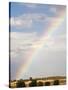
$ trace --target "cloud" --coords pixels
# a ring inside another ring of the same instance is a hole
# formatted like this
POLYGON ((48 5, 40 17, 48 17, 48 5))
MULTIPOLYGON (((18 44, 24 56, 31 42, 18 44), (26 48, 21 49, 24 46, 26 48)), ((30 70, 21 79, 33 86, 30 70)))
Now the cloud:
POLYGON ((26 55, 26 53, 32 51, 30 50, 36 49, 36 50, 40 48, 50 51, 50 50, 53 51, 57 51, 58 50, 59 51, 66 50, 66 39, 65 34, 63 35, 58 36, 54 37, 50 37, 48 38, 47 37, 45 38, 39 37, 38 37, 36 32, 30 33, 25 33, 21 32, 23 33, 19 32, 11 32, 11 45, 10 50, 12 58, 13 57, 19 56, 21 54, 25 55, 24 54, 26 55), (46 40, 46 38, 47 38, 48 39, 46 40), (44 47, 41 47, 42 46, 44 47))
POLYGON ((51 15, 51 16, 55 17, 59 17, 59 14, 63 12, 66 13, 66 9, 65 11, 66 7, 61 5, 57 5, 55 6, 50 6, 49 11, 51 15))
MULTIPOLYGON (((52 76, 65 75, 66 75, 66 52, 64 51, 49 51, 43 50, 45 51, 41 51, 35 59, 34 57, 34 60, 30 66, 29 65, 28 72, 27 71, 26 76, 28 73, 28 79, 31 75, 34 79, 35 78, 38 76, 38 77, 42 76, 43 77, 52 76), (40 67, 41 66, 43 67, 40 67)), ((21 76, 23 76, 23 78, 25 78, 25 74, 21 76)))
POLYGON ((45 22, 47 19, 45 14, 39 13, 41 14, 37 13, 27 13, 29 14, 25 14, 15 17, 11 17, 10 20, 10 25, 15 27, 18 28, 28 28, 32 27, 32 26, 35 20, 35 22, 45 22))
POLYGON ((30 3, 32 4, 28 3, 30 4, 24 4, 25 6, 31 9, 36 8, 37 8, 37 4, 30 3))
MULTIPOLYGON (((61 35, 61 36, 54 38, 56 37, 52 38, 51 43, 52 41, 51 46, 48 42, 49 48, 52 52, 53 51, 65 51, 66 49, 66 39, 65 35, 61 35)), ((49 40, 49 42, 50 42, 50 41, 49 40)))
POLYGON ((10 21, 10 25, 15 27, 18 28, 30 28, 32 24, 32 20, 24 19, 26 20, 19 18, 21 17, 11 17, 10 21))
MULTIPOLYGON (((39 22, 44 22, 45 23, 46 20, 48 20, 49 18, 55 18, 55 19, 58 18, 60 13, 64 12, 65 14, 66 10, 65 10, 65 6, 59 6, 59 5, 56 5, 56 6, 50 6, 49 9, 48 13, 49 13, 49 15, 46 13, 44 12, 43 13, 30 13, 30 12, 29 13, 25 13, 15 17, 14 16, 10 18, 10 25, 20 29, 20 28, 29 28, 32 27, 33 24, 35 20, 35 22, 38 22, 39 23, 39 22), (53 17, 52 17, 53 16, 53 17), (55 17, 56 17, 56 18, 55 17)), ((26 5, 27 7, 36 7, 37 5, 36 4, 23 4, 26 5)))
MULTIPOLYGON (((54 20, 59 19, 60 19, 59 14, 58 12, 61 12, 61 10, 58 11, 56 8, 51 7, 53 8, 50 8, 50 10, 53 14, 53 18, 51 14, 51 16, 49 16, 45 13, 26 13, 16 17, 11 17, 10 19, 10 23, 11 27, 14 27, 19 29, 26 28, 31 28, 35 23, 36 22, 41 23, 39 22, 44 23, 46 23, 47 21, 47 23, 54 19, 54 20)), ((63 11, 64 11, 64 10, 63 9, 63 11)))
POLYGON ((10 50, 12 57, 16 56, 21 53, 24 53, 32 48, 32 46, 35 42, 36 36, 36 32, 30 33, 22 33, 18 32, 20 33, 16 32, 11 32, 11 45, 10 50), (16 54, 16 55, 15 56, 15 54, 16 54))
MULTIPOLYGON (((10 38, 11 40, 10 39, 11 46, 10 44, 10 49, 11 63, 12 63, 11 65, 11 69, 12 71, 11 72, 12 76, 11 77, 12 79, 16 78, 16 75, 18 70, 21 65, 22 63, 22 65, 26 65, 27 60, 28 60, 30 55, 32 54, 32 55, 34 54, 33 50, 36 50, 37 54, 36 52, 37 56, 34 58, 36 59, 34 63, 33 64, 32 63, 30 67, 33 68, 35 64, 37 65, 39 61, 40 66, 42 62, 43 67, 42 68, 41 70, 40 68, 39 74, 43 69, 43 73, 45 73, 45 69, 44 71, 45 66, 48 68, 48 65, 50 69, 51 68, 51 72, 53 70, 53 68, 50 67, 50 63, 55 69, 56 71, 56 69, 53 64, 55 63, 56 65, 55 61, 56 61, 58 66, 58 61, 56 60, 62 61, 62 59, 65 64, 65 56, 66 52, 65 54, 66 48, 66 38, 65 33, 60 35, 56 35, 56 37, 53 36, 52 38, 52 36, 47 38, 47 41, 46 38, 38 37, 36 32, 30 32, 32 33, 28 32, 30 33, 26 32, 28 33, 20 32, 10 32, 10 38), (43 47, 40 46, 43 44, 43 47), (43 62, 46 61, 46 64, 43 62), (49 62, 52 61, 52 63, 49 62), (47 64, 47 67, 46 65, 47 64)), ((30 71, 34 70, 35 69, 30 69, 29 67, 29 73, 31 73, 33 76, 33 72, 30 71)), ((63 64, 61 67, 63 66, 63 70, 65 66, 64 64, 63 64)), ((51 73, 48 72, 48 75, 50 75, 51 75, 51 73)), ((34 77, 36 74, 36 69, 35 72, 34 77)), ((39 65, 36 67, 40 67, 39 65)), ((61 71, 60 69, 59 73, 61 71)), ((63 72, 62 70, 61 74, 63 72)), ((47 75, 47 72, 46 74, 44 75, 47 75)), ((25 75, 24 73, 23 75, 25 75)), ((60 63, 61 65, 61 62, 60 63)), ((38 68, 37 69, 38 71, 38 68)))
POLYGON ((50 13, 51 11, 54 15, 55 12, 56 15, 57 11, 57 8, 55 7, 51 7, 50 9, 50 13))
MULTIPOLYGON (((66 22, 65 25, 63 22, 62 26, 60 26, 57 31, 57 32, 54 33, 54 35, 52 35, 49 37, 41 35, 39 37, 37 33, 40 33, 38 32, 28 32, 30 33, 26 32, 10 32, 10 53, 12 65, 11 66, 12 72, 11 70, 12 78, 15 78, 16 74, 16 73, 21 65, 21 64, 25 65, 29 57, 30 56, 34 54, 33 50, 36 50, 37 54, 37 56, 35 58, 36 62, 32 64, 31 69, 29 72, 32 76, 33 72, 31 72, 35 69, 35 70, 37 70, 34 75, 38 76, 36 74, 38 70, 38 68, 37 68, 38 67, 41 68, 39 70, 39 74, 40 72, 40 71, 46 74, 49 69, 48 75, 50 75, 51 74, 53 69, 55 68, 55 73, 56 71, 55 65, 57 64, 54 64, 56 60, 58 66, 60 59, 61 60, 60 65, 63 59, 63 63, 64 62, 61 68, 64 67, 63 68, 62 70, 63 70, 65 66, 63 67, 64 63, 65 63, 65 56, 66 52, 65 54, 66 48, 66 37, 65 26, 66 22), (42 66, 43 65, 42 69, 40 66, 42 66), (39 66, 38 64, 39 62, 39 66), (50 65, 51 63, 51 67, 50 65), (35 66, 38 65, 36 67, 35 66), (34 67, 33 66, 34 64, 34 67), (52 67, 53 66, 55 67, 52 67), (44 70, 45 69, 47 70, 44 70)), ((11 17, 10 20, 10 24, 11 26, 19 29, 22 28, 20 29, 27 28, 31 28, 34 23, 36 22, 40 23, 38 22, 45 23, 47 20, 48 26, 50 21, 51 22, 53 20, 60 19, 60 17, 50 17, 46 15, 48 14, 44 13, 30 13, 26 14, 26 13, 19 16, 15 17, 11 17)), ((58 12, 58 9, 52 7, 51 9, 50 7, 51 12, 56 14, 57 12, 58 14, 60 10, 61 12, 61 8, 58 12)), ((46 33, 49 34, 47 30, 46 28, 46 33)), ((60 70, 57 74, 59 74, 59 72, 61 72, 61 69, 60 70)), ((29 6, 27 7, 32 7, 30 6, 29 6)))

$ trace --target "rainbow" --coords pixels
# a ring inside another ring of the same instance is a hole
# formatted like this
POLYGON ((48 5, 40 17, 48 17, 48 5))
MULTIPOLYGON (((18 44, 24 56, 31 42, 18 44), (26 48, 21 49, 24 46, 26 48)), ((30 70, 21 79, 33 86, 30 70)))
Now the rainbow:
POLYGON ((62 23, 65 17, 65 12, 64 11, 61 11, 59 15, 58 18, 56 17, 56 18, 54 18, 51 21, 48 28, 47 29, 46 31, 44 27, 44 31, 40 40, 40 44, 39 45, 36 42, 34 47, 31 52, 28 55, 26 64, 24 66, 23 65, 21 65, 16 74, 16 79, 19 79, 22 78, 22 75, 25 75, 25 72, 27 72, 30 65, 35 60, 35 58, 41 50, 45 44, 47 43, 49 38, 51 38, 52 35, 54 32, 57 32, 57 29, 61 24, 62 23), (47 31, 47 32, 46 32, 47 31))

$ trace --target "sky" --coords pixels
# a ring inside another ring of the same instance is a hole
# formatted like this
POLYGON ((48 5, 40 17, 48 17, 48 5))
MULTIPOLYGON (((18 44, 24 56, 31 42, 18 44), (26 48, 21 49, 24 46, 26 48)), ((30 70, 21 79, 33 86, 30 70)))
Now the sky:
POLYGON ((10 58, 11 66, 10 64, 11 78, 12 80, 17 79, 29 79, 30 77, 37 78, 41 77, 56 76, 65 76, 66 74, 66 6, 60 5, 36 4, 37 3, 31 4, 32 3, 27 3, 11 2, 10 5, 10 15, 9 17, 10 21, 9 25, 10 23, 10 58))

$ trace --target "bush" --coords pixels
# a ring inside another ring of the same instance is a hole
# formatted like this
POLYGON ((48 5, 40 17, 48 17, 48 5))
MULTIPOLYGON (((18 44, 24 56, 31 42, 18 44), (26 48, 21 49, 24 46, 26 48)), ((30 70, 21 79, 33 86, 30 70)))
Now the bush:
POLYGON ((59 80, 55 80, 53 84, 54 85, 59 85, 59 80))
POLYGON ((36 80, 32 80, 32 82, 28 85, 31 87, 37 86, 37 81, 36 80))
POLYGON ((18 80, 16 86, 17 87, 26 87, 26 86, 23 80, 18 80))
POLYGON ((39 82, 38 81, 37 86, 43 86, 43 82, 39 82))
POLYGON ((50 86, 50 82, 45 82, 45 86, 50 86))

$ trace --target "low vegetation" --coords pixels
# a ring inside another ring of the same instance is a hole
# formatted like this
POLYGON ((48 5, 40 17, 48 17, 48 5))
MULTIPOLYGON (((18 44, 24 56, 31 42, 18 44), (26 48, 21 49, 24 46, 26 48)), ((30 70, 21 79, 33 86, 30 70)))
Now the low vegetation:
POLYGON ((38 78, 34 79, 31 77, 30 76, 29 80, 22 80, 24 79, 10 81, 9 86, 9 88, 17 88, 28 87, 32 87, 41 86, 45 86, 58 85, 65 85, 66 83, 66 76, 65 78, 63 77, 56 77, 52 78, 54 77, 51 77, 47 78, 49 77, 45 78, 38 78))
POLYGON ((18 80, 16 84, 16 86, 17 88, 26 87, 25 82, 22 80, 18 80))
POLYGON ((50 86, 50 82, 45 82, 45 86, 50 86))
POLYGON ((59 80, 55 80, 53 84, 54 85, 59 85, 59 83, 60 85, 59 80))
POLYGON ((37 80, 32 80, 30 84, 29 85, 30 87, 34 87, 37 86, 37 80))

